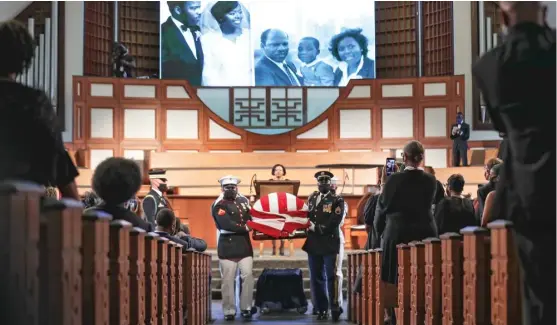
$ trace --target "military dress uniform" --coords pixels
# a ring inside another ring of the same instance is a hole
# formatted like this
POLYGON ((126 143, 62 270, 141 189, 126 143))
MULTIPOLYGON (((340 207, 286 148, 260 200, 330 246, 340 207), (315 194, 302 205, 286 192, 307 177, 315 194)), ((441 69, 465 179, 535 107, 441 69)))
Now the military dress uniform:
MULTIPOLYGON (((145 197, 142 202, 142 217, 148 222, 154 226, 156 226, 156 216, 158 211, 163 208, 170 208, 168 201, 163 197, 162 192, 152 187, 148 193, 145 197)), ((149 179, 160 179, 166 181, 166 171, 161 169, 158 169, 149 171, 149 179)))
MULTIPOLYGON (((339 295, 337 271, 338 263, 343 262, 339 256, 340 246, 340 225, 343 218, 345 206, 344 199, 329 190, 324 193, 317 191, 312 194, 308 199, 309 218, 312 224, 308 232, 307 238, 302 249, 308 253, 311 286, 313 291, 312 295, 315 301, 315 308, 318 313, 318 319, 327 319, 330 307, 334 321, 338 320, 341 312, 341 307, 339 303, 339 295)), ((327 171, 317 172, 315 176, 321 186, 328 184, 330 189, 331 178, 335 175, 327 171)))
MULTIPOLYGON (((244 196, 237 194, 234 199, 227 199, 225 195, 220 197, 212 204, 212 215, 219 233, 217 249, 222 282, 222 295, 223 311, 226 319, 229 320, 233 319, 236 313, 235 292, 234 292, 236 273, 239 268, 241 281, 240 307, 243 317, 248 318, 253 314, 252 308, 254 280, 253 275, 253 250, 249 234, 250 231, 246 224, 249 219, 251 221, 249 200, 244 196)), ((237 178, 230 176, 226 176, 219 180, 223 188, 228 185, 236 185, 240 182, 237 178)))

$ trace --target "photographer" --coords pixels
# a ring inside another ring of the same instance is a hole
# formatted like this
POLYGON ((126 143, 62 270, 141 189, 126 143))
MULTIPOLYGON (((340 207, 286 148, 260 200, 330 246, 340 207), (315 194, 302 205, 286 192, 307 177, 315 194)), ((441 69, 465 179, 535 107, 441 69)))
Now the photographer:
MULTIPOLYGON (((378 200, 374 221, 374 230, 379 238, 375 238, 374 248, 378 245, 380 240, 380 246, 383 250, 382 258, 381 281, 386 284, 387 288, 396 290, 398 262, 396 245, 421 240, 430 237, 437 237, 437 231, 431 209, 436 191, 436 180, 433 176, 426 173, 419 167, 424 159, 424 147, 419 141, 410 141, 403 149, 404 171, 395 173, 388 177, 378 200)), ((387 314, 393 320, 395 302, 386 302, 387 314)))

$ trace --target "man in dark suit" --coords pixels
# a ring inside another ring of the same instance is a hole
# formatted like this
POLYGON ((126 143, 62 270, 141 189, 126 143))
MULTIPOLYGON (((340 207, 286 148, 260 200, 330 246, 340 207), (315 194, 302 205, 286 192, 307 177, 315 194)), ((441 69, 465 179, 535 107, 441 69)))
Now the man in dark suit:
POLYGON ((308 255, 312 293, 316 304, 317 320, 326 320, 328 316, 328 310, 331 309, 332 317, 334 321, 338 320, 342 311, 339 300, 338 284, 339 280, 336 274, 336 266, 339 261, 340 241, 340 225, 343 219, 345 206, 343 197, 335 195, 331 189, 333 174, 327 171, 322 171, 315 174, 319 190, 314 192, 308 199, 309 218, 311 223, 306 240, 302 248, 308 255))
POLYGON ((463 166, 468 166, 468 160, 467 155, 468 145, 467 141, 468 141, 470 134, 470 126, 464 122, 464 118, 462 113, 458 111, 457 116, 456 123, 451 126, 451 133, 450 137, 453 141, 453 166, 457 167, 460 166, 460 162, 462 159, 463 166))
POLYGON ((555 136, 556 102, 556 62, 555 31, 549 28, 545 20, 545 9, 542 2, 527 1, 515 2, 499 2, 505 34, 502 44, 486 53, 473 67, 473 74, 482 93, 495 129, 506 134, 508 146, 503 158, 504 164, 500 180, 496 189, 496 201, 503 205, 505 217, 513 222, 521 269, 523 314, 524 318, 522 323, 531 325, 556 324, 555 311, 555 254, 556 221, 555 214, 556 145, 555 136))
POLYGON ((296 67, 291 62, 287 62, 286 59, 289 53, 289 39, 287 34, 281 30, 273 29, 267 29, 261 35, 261 47, 264 52, 264 56, 255 64, 255 86, 301 86, 303 83, 296 74, 296 67))
POLYGON ((166 171, 163 169, 153 169, 149 171, 149 176, 151 183, 151 188, 150 190, 143 200, 142 203, 143 218, 148 222, 154 227, 156 226, 156 216, 160 208, 168 208, 169 204, 163 196, 163 193, 168 190, 166 175, 166 171))
POLYGON ((169 1, 167 2, 171 15, 161 26, 161 78, 166 79, 185 79, 193 86, 201 86, 203 65, 204 61, 203 51, 200 39, 199 22, 201 14, 201 1, 169 1))

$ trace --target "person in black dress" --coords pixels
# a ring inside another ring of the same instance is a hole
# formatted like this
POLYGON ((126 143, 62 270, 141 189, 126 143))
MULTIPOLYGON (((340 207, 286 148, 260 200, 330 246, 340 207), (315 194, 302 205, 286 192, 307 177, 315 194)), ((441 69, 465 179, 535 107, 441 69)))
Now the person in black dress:
POLYGON ((15 81, 17 75, 24 73, 30 66, 33 60, 35 43, 25 26, 16 21, 0 22, 0 43, 2 47, 0 59, 0 181, 8 179, 30 181, 47 187, 52 186, 58 188, 62 197, 71 198, 79 200, 75 179, 79 174, 64 146, 61 133, 56 114, 48 97, 44 91, 32 88, 15 81))
POLYGON ((496 158, 493 158, 488 161, 484 167, 484 177, 488 182, 478 188, 477 192, 478 208, 476 212, 477 225, 479 225, 481 220, 484 208, 486 198, 489 193, 495 190, 495 184, 490 178, 491 169, 497 165, 502 163, 502 161, 496 158))
POLYGON ((435 209, 435 219, 439 235, 440 234, 451 232, 459 233, 462 228, 476 225, 476 221, 472 201, 468 198, 464 197, 462 193, 465 183, 463 176, 459 174, 455 174, 450 176, 447 182, 447 191, 448 196, 442 199, 437 205, 435 209))
POLYGON ((92 208, 96 211, 102 211, 112 215, 114 220, 123 220, 129 222, 134 226, 142 229, 148 232, 154 230, 153 226, 131 211, 128 207, 129 200, 133 198, 140 188, 141 184, 141 171, 139 165, 132 160, 116 157, 112 157, 105 160, 98 165, 93 176, 92 183, 93 189, 103 202, 92 208))
MULTIPOLYGON (((374 247, 380 246, 383 250, 382 259, 381 280, 392 285, 397 284, 398 274, 397 244, 423 240, 429 237, 437 237, 437 231, 432 212, 432 205, 435 197, 436 187, 436 181, 434 177, 426 173, 419 167, 424 157, 424 149, 421 143, 417 141, 411 141, 404 147, 403 154, 405 169, 388 177, 378 201, 374 221, 374 227, 379 238, 375 238, 374 247)), ((395 319, 394 310, 390 307, 387 312, 391 319, 395 319)))

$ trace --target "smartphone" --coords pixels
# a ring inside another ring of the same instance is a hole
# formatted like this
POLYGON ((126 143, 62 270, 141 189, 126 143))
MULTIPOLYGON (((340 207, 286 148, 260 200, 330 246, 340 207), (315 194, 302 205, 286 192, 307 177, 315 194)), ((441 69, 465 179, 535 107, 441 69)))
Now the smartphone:
POLYGON ((387 158, 386 161, 386 176, 388 176, 392 175, 395 171, 395 166, 396 162, 395 158, 387 158))

